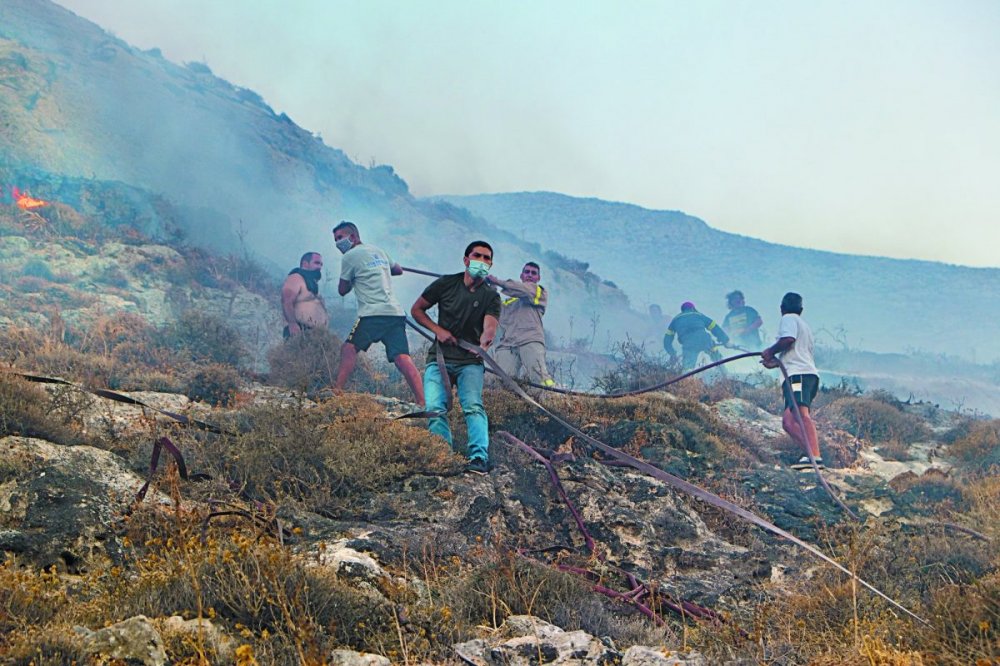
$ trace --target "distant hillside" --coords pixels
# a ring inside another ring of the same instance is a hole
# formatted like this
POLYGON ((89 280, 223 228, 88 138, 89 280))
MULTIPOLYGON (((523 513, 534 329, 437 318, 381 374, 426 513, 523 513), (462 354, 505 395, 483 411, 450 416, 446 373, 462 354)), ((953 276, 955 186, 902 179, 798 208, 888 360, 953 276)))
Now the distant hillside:
POLYGON ((845 255, 779 245, 715 230, 699 219, 676 211, 652 211, 633 205, 540 192, 437 197, 467 210, 537 246, 535 252, 553 251, 588 262, 589 269, 612 281, 627 293, 634 307, 641 309, 652 303, 660 303, 667 314, 674 314, 683 300, 693 300, 702 311, 720 320, 725 314, 724 294, 737 287, 745 292, 748 303, 762 312, 767 330, 773 335, 779 318, 778 304, 784 292, 792 290, 804 294, 807 316, 824 344, 887 352, 926 351, 956 355, 985 364, 1000 358, 1000 270, 962 267, 931 262, 845 255))
MULTIPOLYGON (((12 205, 12 186, 39 198, 86 209, 87 181, 124 183, 138 191, 160 197, 172 207, 172 222, 186 234, 182 242, 204 245, 227 252, 248 250, 279 276, 296 264, 303 251, 317 250, 326 254, 326 275, 336 275, 340 264, 329 231, 343 217, 358 221, 364 240, 381 245, 401 264, 444 273, 462 270, 461 251, 470 240, 482 238, 495 244, 497 273, 513 275, 530 254, 530 246, 450 205, 417 201, 390 166, 361 167, 283 114, 276 114, 256 93, 219 79, 203 64, 176 65, 164 59, 157 50, 140 51, 48 0, 1 0, 0 5, 0 205, 12 205)), ((580 337, 582 324, 602 312, 599 328, 587 333, 598 341, 621 335, 631 318, 626 297, 571 260, 552 262, 548 281, 566 296, 549 313, 550 327, 565 338, 580 337)), ((174 242, 154 211, 132 222, 153 240, 174 242)), ((401 300, 411 303, 429 279, 410 275, 397 280, 401 300)))

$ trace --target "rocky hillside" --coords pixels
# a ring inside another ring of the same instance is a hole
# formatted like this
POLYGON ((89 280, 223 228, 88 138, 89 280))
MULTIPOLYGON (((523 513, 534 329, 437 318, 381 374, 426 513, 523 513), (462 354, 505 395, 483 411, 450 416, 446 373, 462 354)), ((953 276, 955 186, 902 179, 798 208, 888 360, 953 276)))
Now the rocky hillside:
MULTIPOLYGON (((773 536, 637 472, 608 464, 556 423, 499 389, 487 391, 494 469, 485 477, 462 475, 463 461, 415 420, 390 420, 416 408, 383 395, 407 395, 403 383, 382 361, 361 364, 353 388, 379 394, 329 394, 339 355, 337 337, 322 331, 287 344, 278 342, 274 283, 248 259, 169 242, 177 213, 170 203, 120 183, 64 181, 80 209, 58 202, 34 209, 0 205, 0 350, 5 370, 66 379, 71 384, 26 382, 15 374, 0 373, 0 636, 0 664, 55 664, 131 660, 145 664, 186 663, 514 663, 666 664, 857 662, 862 658, 946 655, 945 664, 995 657, 996 535, 998 424, 882 396, 827 389, 816 406, 830 483, 864 521, 851 523, 809 475, 791 472, 786 463, 799 455, 781 431, 777 393, 725 378, 708 385, 692 379, 670 392, 625 399, 547 398, 546 403, 598 439, 719 494, 828 552, 934 625, 923 631, 865 592, 853 604, 845 576, 773 536), (138 497, 158 442, 176 444, 184 465, 162 449, 152 491, 138 497), (824 622, 805 637, 792 622, 824 608, 824 622), (844 640, 857 629, 872 637, 865 643, 844 640), (501 432, 526 442, 532 454, 501 432)), ((666 368, 634 356, 604 370, 604 386, 645 385, 666 368)))
MULTIPOLYGON (((1000 482, 1000 426, 886 394, 826 389, 815 406, 829 483, 862 520, 850 521, 812 476, 787 468, 799 454, 781 430, 777 393, 728 378, 630 398, 544 397, 546 404, 603 442, 708 489, 817 547, 927 621, 925 626, 789 542, 597 453, 557 423, 498 387, 486 391, 493 468, 487 476, 463 475, 462 435, 453 451, 416 419, 395 419, 417 408, 389 395, 406 395, 401 380, 376 359, 360 365, 350 393, 331 395, 340 340, 323 330, 280 344, 274 299, 278 271, 261 271, 255 257, 285 268, 312 245, 329 250, 329 221, 354 216, 403 261, 444 268, 472 235, 498 239, 498 272, 514 271, 539 249, 444 202, 417 202, 388 167, 362 168, 266 107, 257 96, 216 79, 201 64, 180 67, 134 49, 45 0, 2 0, 0 8, 0 527, 0 663, 9 664, 495 664, 967 664, 1000 659, 1000 482)), ((547 257, 548 283, 567 303, 551 320, 594 341, 630 327, 624 295, 566 254, 547 257)), ((605 384, 645 384, 665 369, 652 358, 634 358, 606 370, 605 384)), ((452 429, 463 434, 461 414, 454 410, 452 429)))
MULTIPOLYGON (((821 490, 814 475, 786 467, 798 454, 781 429, 776 394, 737 382, 681 383, 672 392, 617 399, 554 397, 545 403, 604 442, 713 491, 815 545, 928 621, 923 627, 802 550, 644 474, 612 464, 506 391, 487 391, 493 469, 486 477, 462 474, 462 461, 417 421, 391 419, 414 408, 389 398, 360 394, 321 399, 239 378, 225 406, 214 408, 178 393, 129 392, 147 408, 67 385, 33 384, 4 373, 0 378, 0 548, 8 555, 0 574, 0 662, 18 664, 100 663, 110 658, 147 663, 431 663, 526 664, 974 663, 999 658, 998 557, 1000 434, 997 421, 976 421, 923 404, 905 405, 888 397, 825 392, 815 407, 829 482, 862 520, 854 523, 821 490), (183 468, 163 449, 149 494, 138 496, 156 443, 167 439, 183 455, 183 468), (155 408, 215 426, 212 431, 183 425, 155 408)), ((2 347, 21 349, 21 367, 42 367, 54 358, 77 357, 77 367, 128 352, 130 340, 113 337, 83 353, 39 332, 6 330, 2 347)), ((187 354, 196 356, 205 342, 191 341, 187 354)))
MULTIPOLYGON (((528 246, 513 236, 474 219, 466 212, 447 205, 416 201, 390 166, 361 167, 283 114, 277 114, 255 93, 215 77, 205 65, 192 63, 182 66, 166 61, 158 52, 138 50, 48 0, 6 0, 0 4, 0 203, 11 202, 11 188, 79 209, 86 181, 123 183, 173 206, 173 226, 191 243, 225 254, 249 252, 277 277, 296 265, 300 254, 311 249, 327 253, 327 273, 339 270, 329 230, 342 217, 357 221, 366 240, 384 246, 401 264, 441 273, 461 271, 462 251, 468 242, 482 237, 496 246, 496 271, 514 276, 528 257, 528 246)), ((565 296, 549 312, 550 326, 563 337, 579 337, 582 324, 601 312, 600 322, 590 336, 602 342, 621 337, 633 318, 624 295, 573 261, 550 263, 547 280, 565 296)), ((427 283, 426 278, 407 275, 397 282, 401 300, 411 303, 427 283)), ((135 220, 149 237, 160 238, 167 231, 154 215, 135 220)))

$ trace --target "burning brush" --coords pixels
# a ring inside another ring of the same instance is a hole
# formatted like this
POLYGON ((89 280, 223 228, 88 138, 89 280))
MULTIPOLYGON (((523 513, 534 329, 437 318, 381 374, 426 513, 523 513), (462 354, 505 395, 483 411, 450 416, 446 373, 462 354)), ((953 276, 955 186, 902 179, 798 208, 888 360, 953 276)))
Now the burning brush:
POLYGON ((15 186, 11 188, 11 195, 16 205, 23 210, 32 210, 49 205, 49 202, 39 199, 33 198, 28 192, 23 192, 15 186))

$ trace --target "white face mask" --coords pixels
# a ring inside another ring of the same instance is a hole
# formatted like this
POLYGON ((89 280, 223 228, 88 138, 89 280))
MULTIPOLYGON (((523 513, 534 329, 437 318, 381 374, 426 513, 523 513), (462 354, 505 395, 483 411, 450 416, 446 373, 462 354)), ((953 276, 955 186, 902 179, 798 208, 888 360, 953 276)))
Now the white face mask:
POLYGON ((339 251, 343 254, 350 250, 354 246, 350 238, 351 237, 345 237, 335 242, 335 245, 339 251))

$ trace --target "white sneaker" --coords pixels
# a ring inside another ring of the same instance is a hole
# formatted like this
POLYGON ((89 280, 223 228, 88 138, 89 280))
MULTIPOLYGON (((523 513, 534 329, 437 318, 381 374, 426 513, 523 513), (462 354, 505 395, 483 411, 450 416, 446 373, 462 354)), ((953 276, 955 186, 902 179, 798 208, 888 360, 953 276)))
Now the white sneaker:
MULTIPOLYGON (((805 471, 812 470, 813 466, 808 456, 802 456, 798 461, 789 467, 794 470, 805 471)), ((815 460, 816 464, 819 469, 824 469, 823 461, 821 457, 817 457, 815 460)))

